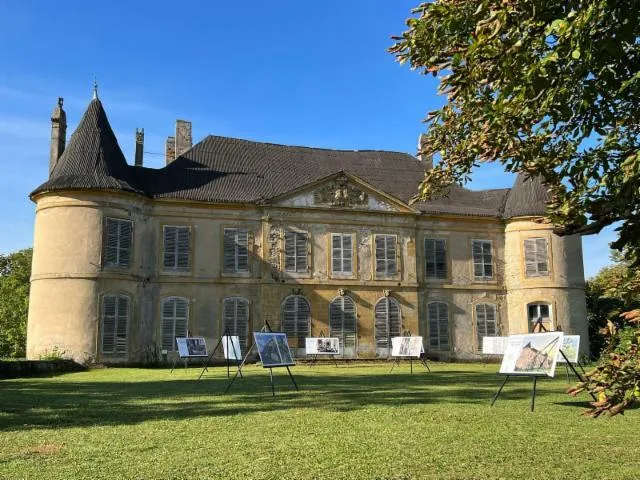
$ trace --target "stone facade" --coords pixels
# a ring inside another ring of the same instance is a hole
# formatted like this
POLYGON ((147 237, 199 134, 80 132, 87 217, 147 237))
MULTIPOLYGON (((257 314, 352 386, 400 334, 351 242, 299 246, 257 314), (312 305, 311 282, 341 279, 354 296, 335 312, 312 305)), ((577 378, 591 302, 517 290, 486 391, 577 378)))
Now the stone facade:
MULTIPOLYGON (((28 327, 28 355, 31 359, 56 346, 80 362, 135 363, 151 361, 166 353, 170 360, 176 353, 166 345, 165 300, 182 298, 187 306, 186 329, 190 335, 205 337, 210 349, 224 332, 227 301, 240 298, 248 307, 247 346, 253 341, 249 332, 259 330, 267 320, 274 330, 286 330, 288 299, 295 297, 309 306, 309 318, 296 317, 298 336, 335 335, 335 315, 344 314, 345 302, 355 305, 354 348, 344 348, 345 357, 368 359, 387 357, 390 345, 381 333, 423 335, 426 354, 443 359, 480 359, 481 333, 505 335, 531 331, 531 310, 533 304, 548 305, 550 327, 581 335, 583 352, 588 348, 580 237, 555 237, 549 225, 533 217, 504 218, 468 215, 426 214, 351 174, 340 173, 265 202, 235 203, 155 198, 132 192, 93 188, 45 187, 31 195, 36 205, 34 253, 28 327), (166 269, 166 226, 186 227, 188 263, 179 269, 166 269), (131 226, 130 244, 116 246, 127 253, 127 262, 110 266, 107 221, 122 220, 131 226), (229 271, 226 264, 225 235, 231 228, 246 232, 247 267, 229 271), (525 240, 546 238, 548 269, 534 277, 526 275, 525 240), (110 322, 106 298, 124 298, 126 310, 118 320, 115 348, 105 340, 105 329, 117 329, 110 322), (305 268, 288 269, 287 231, 301 234, 296 258, 305 268), (335 235, 339 233, 350 239, 342 254, 347 272, 334 273, 335 235), (441 246, 442 274, 428 273, 426 255, 433 244, 441 246), (483 276, 478 274, 474 252, 479 240, 485 249, 483 276), (378 237, 389 243, 383 252, 378 237), (380 275, 381 265, 387 265, 389 271, 380 275), (396 310, 401 322, 393 324, 396 310)), ((289 342, 299 356, 304 354, 303 343, 293 333, 289 342)))

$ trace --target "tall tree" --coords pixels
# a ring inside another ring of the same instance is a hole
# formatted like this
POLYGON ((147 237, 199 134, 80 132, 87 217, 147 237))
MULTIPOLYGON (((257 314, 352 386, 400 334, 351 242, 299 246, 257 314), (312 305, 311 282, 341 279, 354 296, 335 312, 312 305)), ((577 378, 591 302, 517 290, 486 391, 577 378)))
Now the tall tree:
POLYGON ((626 246, 633 263, 640 264, 640 39, 640 0, 437 0, 419 6, 407 21, 408 28, 390 49, 401 63, 407 62, 422 73, 440 75, 440 91, 447 95, 447 104, 427 116, 427 136, 420 153, 439 156, 438 166, 426 172, 418 194, 422 198, 440 194, 450 183, 467 181, 473 168, 482 162, 501 162, 508 171, 542 176, 553 196, 547 212, 558 234, 593 233, 620 220, 619 238, 612 247, 620 249, 626 246))
POLYGON ((6 255, 0 254, 0 357, 9 357, 20 358, 25 356, 26 348, 26 334, 32 254, 32 249, 28 248, 17 252, 6 255))

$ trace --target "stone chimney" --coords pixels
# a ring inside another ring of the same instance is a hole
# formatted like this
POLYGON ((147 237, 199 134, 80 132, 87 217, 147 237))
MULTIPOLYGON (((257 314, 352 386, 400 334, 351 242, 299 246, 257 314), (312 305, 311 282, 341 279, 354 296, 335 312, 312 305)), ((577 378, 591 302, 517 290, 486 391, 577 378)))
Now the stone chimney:
POLYGON ((429 170, 433 168, 433 156, 422 153, 424 147, 426 142, 426 134, 420 134, 418 144, 418 156, 419 160, 425 164, 425 170, 429 170))
POLYGON ((192 148, 192 123, 188 121, 176 119, 175 144, 175 154, 176 158, 178 157, 187 151, 192 148))
POLYGON ((51 116, 51 137, 50 150, 49 173, 49 178, 64 150, 66 143, 66 129, 67 125, 66 120, 66 114, 62 107, 63 107, 63 97, 58 97, 58 104, 54 109, 51 116))
POLYGON ((143 165, 144 138, 144 128, 140 129, 136 128, 135 137, 135 163, 134 161, 135 166, 142 167, 143 165))
POLYGON ((174 136, 169 136, 166 141, 165 150, 165 161, 167 165, 174 161, 176 157, 176 140, 174 136))

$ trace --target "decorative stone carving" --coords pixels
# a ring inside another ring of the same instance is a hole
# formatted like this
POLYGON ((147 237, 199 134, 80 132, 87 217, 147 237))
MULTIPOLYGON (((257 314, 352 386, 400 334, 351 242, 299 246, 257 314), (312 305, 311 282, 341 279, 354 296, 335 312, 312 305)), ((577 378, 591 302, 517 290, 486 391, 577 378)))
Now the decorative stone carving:
POLYGON ((343 207, 352 208, 358 206, 364 206, 368 205, 368 194, 365 192, 349 184, 346 176, 340 175, 333 181, 323 186, 314 192, 314 204, 319 205, 328 205, 336 207, 343 207))
POLYGON ((278 278, 280 269, 280 259, 279 242, 281 235, 281 230, 278 226, 272 225, 269 231, 268 242, 268 257, 269 263, 271 267, 271 273, 273 278, 276 279, 278 278))

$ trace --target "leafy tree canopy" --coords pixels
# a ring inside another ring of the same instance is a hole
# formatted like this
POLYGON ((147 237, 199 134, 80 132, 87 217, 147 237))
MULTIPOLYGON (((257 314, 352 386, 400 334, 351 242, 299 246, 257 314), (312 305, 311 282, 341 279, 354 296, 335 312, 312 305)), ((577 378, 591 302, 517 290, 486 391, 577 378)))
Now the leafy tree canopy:
POLYGON ((29 291, 32 257, 32 249, 30 248, 6 255, 0 254, 0 357, 9 357, 20 358, 25 356, 29 291))
POLYGON ((439 156, 440 160, 436 167, 426 172, 418 194, 419 199, 436 195, 453 182, 465 182, 474 167, 481 162, 499 161, 510 171, 542 177, 553 196, 547 212, 558 234, 596 233, 605 226, 621 220, 620 237, 612 246, 620 250, 627 245, 630 258, 640 264, 640 94, 640 0, 437 0, 419 6, 407 21, 408 28, 390 49, 401 63, 407 62, 422 73, 440 75, 440 90, 449 99, 443 107, 430 113, 426 120, 428 131, 420 153, 439 156))

